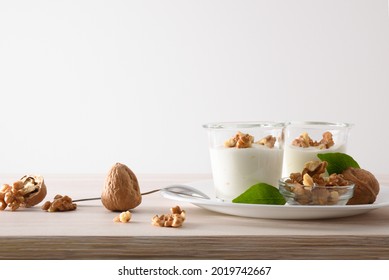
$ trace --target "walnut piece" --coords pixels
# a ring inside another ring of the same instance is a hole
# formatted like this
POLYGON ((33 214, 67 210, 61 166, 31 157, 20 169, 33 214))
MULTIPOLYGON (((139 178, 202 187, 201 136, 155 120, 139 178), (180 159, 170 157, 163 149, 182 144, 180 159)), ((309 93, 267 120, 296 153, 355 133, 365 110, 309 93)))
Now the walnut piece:
POLYGON ((303 179, 303 185, 305 186, 312 187, 314 186, 314 182, 312 177, 308 174, 304 174, 303 179))
POLYGON ((76 210, 77 206, 77 204, 73 203, 72 199, 68 196, 67 195, 63 196, 58 194, 54 198, 53 202, 47 201, 44 203, 41 209, 48 212, 60 212, 76 210))
POLYGON ((131 219, 132 215, 130 211, 126 211, 124 212, 123 212, 114 218, 113 221, 115 222, 128 223, 131 219))
POLYGON ((292 141, 292 145, 298 147, 306 148, 311 147, 316 147, 322 150, 323 149, 328 149, 334 145, 335 144, 334 142, 332 133, 328 131, 327 131, 323 133, 322 137, 323 137, 319 142, 312 140, 308 134, 308 133, 304 132, 297 138, 292 141))
POLYGON ((258 144, 263 145, 269 148, 273 148, 275 145, 276 139, 277 138, 271 135, 269 135, 265 137, 254 143, 258 144))
POLYGON ((42 176, 30 175, 26 175, 19 180, 14 182, 11 187, 9 184, 4 184, 0 192, 0 210, 4 210, 8 207, 13 211, 17 210, 20 207, 30 207, 35 205, 39 203, 43 200, 46 195, 46 187, 42 176))
POLYGON ((175 227, 173 228, 181 227, 186 218, 186 214, 185 210, 183 210, 178 206, 176 206, 170 209, 171 213, 172 214, 167 214, 159 215, 161 216, 155 215, 152 219, 152 225, 162 227, 175 227))
POLYGON ((254 138, 252 135, 243 133, 242 132, 238 132, 234 137, 229 139, 226 142, 225 140, 224 146, 230 148, 234 147, 239 148, 247 148, 251 147, 254 140, 254 138))

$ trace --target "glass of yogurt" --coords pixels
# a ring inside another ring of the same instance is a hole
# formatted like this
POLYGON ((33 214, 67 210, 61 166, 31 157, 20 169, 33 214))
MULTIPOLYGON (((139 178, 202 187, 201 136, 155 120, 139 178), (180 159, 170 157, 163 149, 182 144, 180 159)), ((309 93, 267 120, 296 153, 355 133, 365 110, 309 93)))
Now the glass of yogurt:
POLYGON ((321 153, 336 152, 345 153, 350 129, 353 125, 346 123, 316 122, 309 121, 305 122, 291 122, 286 125, 285 134, 285 145, 283 171, 283 177, 289 176, 291 173, 300 172, 303 170, 305 162, 319 160, 317 154, 321 153))
POLYGON ((225 201, 230 201, 241 194, 254 184, 261 183, 266 183, 276 187, 282 173, 284 145, 284 133, 285 123, 275 122, 225 122, 223 123, 210 123, 202 126, 208 131, 211 166, 216 197, 225 201))

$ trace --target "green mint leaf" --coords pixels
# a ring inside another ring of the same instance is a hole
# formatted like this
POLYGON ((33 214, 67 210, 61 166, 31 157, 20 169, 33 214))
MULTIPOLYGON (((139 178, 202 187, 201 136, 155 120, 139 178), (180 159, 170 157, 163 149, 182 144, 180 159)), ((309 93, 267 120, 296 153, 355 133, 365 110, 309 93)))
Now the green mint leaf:
POLYGON ((320 160, 328 162, 327 171, 330 175, 331 174, 335 173, 340 174, 346 169, 350 167, 356 168, 360 168, 359 164, 354 160, 351 156, 344 153, 322 153, 324 154, 319 154, 317 155, 320 160))
POLYGON ((286 202, 284 198, 279 192, 278 189, 268 184, 264 183, 259 183, 252 186, 239 196, 232 200, 233 203, 237 203, 260 204, 284 205, 286 202))

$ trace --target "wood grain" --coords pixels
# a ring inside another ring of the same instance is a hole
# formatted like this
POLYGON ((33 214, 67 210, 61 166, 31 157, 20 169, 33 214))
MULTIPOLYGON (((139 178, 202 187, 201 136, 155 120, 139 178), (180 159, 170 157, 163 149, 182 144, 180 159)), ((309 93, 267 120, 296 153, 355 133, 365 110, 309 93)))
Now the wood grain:
POLYGON ((221 259, 310 259, 314 260, 329 259, 389 259, 389 240, 387 236, 376 236, 372 237, 358 236, 332 236, 328 237, 306 236, 222 236, 202 237, 196 236, 176 238, 168 237, 91 237, 64 236, 47 238, 41 237, 19 237, 4 239, 0 239, 1 259, 92 259, 221 259))

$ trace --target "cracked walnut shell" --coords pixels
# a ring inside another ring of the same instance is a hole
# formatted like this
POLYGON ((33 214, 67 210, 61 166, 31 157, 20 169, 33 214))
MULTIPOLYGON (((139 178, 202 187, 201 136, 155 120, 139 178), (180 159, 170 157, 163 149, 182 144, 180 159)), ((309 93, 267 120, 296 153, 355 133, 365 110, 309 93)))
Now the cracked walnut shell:
POLYGON ((20 207, 31 207, 41 202, 45 197, 47 193, 47 190, 42 176, 32 175, 26 175, 19 180, 15 182, 11 185, 5 184, 0 191, 0 210, 3 210, 8 207, 13 211, 17 210, 20 207))
POLYGON ((30 207, 36 205, 42 201, 46 197, 47 191, 46 185, 45 185, 43 177, 38 175, 27 175, 23 177, 19 180, 23 183, 23 187, 21 191, 22 191, 24 199, 23 205, 26 207, 30 207))
POLYGON ((103 191, 101 196, 101 200, 106 209, 113 211, 118 211, 122 212, 136 207, 141 204, 142 198, 138 182, 136 175, 125 165, 120 163, 116 163, 111 169, 108 174, 103 191))

